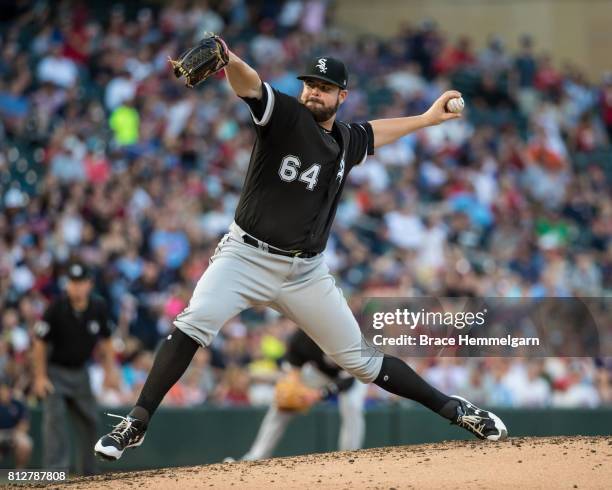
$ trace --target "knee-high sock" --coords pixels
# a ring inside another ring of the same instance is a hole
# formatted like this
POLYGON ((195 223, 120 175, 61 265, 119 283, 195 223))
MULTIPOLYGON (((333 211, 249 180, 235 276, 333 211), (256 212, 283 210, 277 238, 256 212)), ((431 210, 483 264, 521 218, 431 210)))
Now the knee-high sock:
POLYGON ((199 345, 196 341, 177 328, 172 333, 162 344, 156 356, 152 367, 137 402, 130 415, 148 424, 149 420, 170 388, 179 380, 189 365, 199 345))
POLYGON ((399 359, 394 357, 385 355, 380 372, 374 383, 389 392, 418 402, 435 412, 450 420, 454 420, 456 413, 456 408, 459 404, 457 401, 449 397, 430 385, 422 378, 409 366, 399 359))

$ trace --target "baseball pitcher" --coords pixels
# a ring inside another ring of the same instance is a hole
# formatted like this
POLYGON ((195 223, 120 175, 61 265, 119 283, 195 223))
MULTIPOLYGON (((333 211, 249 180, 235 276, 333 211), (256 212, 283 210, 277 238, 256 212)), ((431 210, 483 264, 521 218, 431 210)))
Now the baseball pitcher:
POLYGON ((207 347, 224 324, 245 309, 257 305, 272 307, 296 323, 339 366, 364 383, 374 383, 390 392, 416 401, 482 439, 497 440, 507 437, 506 427, 498 417, 457 396, 447 396, 428 384, 404 362, 392 356, 383 356, 364 342, 357 322, 323 259, 322 255, 348 174, 354 166, 361 165, 377 148, 415 131, 461 117, 447 109, 447 102, 462 95, 452 90, 442 94, 425 113, 415 116, 349 123, 336 120, 336 112, 348 95, 348 72, 342 61, 326 55, 312 60, 298 78, 303 81, 303 89, 298 99, 280 92, 261 80, 257 72, 227 48, 218 36, 210 36, 172 63, 176 76, 185 77, 188 86, 194 86, 222 68, 232 89, 250 108, 256 139, 233 224, 220 242, 210 264, 197 284, 188 306, 174 321, 175 329, 162 344, 135 407, 125 417, 114 415, 120 419, 113 430, 98 440, 94 450, 100 457, 115 460, 121 457, 125 449, 141 445, 151 418, 164 396, 185 371, 198 347, 207 347))

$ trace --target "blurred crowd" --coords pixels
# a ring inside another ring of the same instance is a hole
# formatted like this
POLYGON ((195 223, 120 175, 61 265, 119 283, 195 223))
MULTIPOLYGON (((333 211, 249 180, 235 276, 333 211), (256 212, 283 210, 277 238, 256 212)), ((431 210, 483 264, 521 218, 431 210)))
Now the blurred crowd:
MULTIPOLYGON (((591 81, 573 64, 557 66, 529 36, 503 40, 493 36, 483 49, 475 49, 468 35, 453 40, 432 22, 407 23, 386 40, 362 34, 355 40, 336 25, 332 4, 324 0, 266 0, 170 1, 139 9, 100 2, 30 0, 2 3, 0 44, 0 371, 12 377, 15 391, 27 397, 30 380, 28 372, 32 330, 50 300, 62 292, 67 261, 78 256, 96 269, 96 291, 106 299, 115 326, 114 338, 118 367, 113 376, 104 377, 98 364, 91 365, 92 384, 102 405, 133 404, 150 368, 156 343, 171 330, 173 318, 184 308, 217 243, 232 220, 255 137, 247 106, 231 92, 221 73, 193 91, 174 78, 166 60, 196 42, 206 30, 222 34, 231 49, 257 69, 262 79, 284 92, 297 96, 302 84, 295 77, 308 56, 326 54, 343 58, 350 70, 349 96, 339 118, 354 121, 421 114, 442 91, 451 87, 462 90, 467 106, 464 118, 411 135, 383 148, 351 172, 325 257, 350 301, 370 295, 539 297, 606 296, 612 289, 612 151, 612 73, 591 81)), ((595 406, 611 402, 608 360, 544 359, 422 359, 413 364, 427 379, 445 391, 464 393, 477 403, 502 406, 595 406)), ((209 351, 199 350, 184 378, 171 390, 164 403, 187 407, 207 402, 229 405, 269 403, 288 335, 295 326, 265 310, 250 310, 228 324, 209 351)), ((370 401, 387 400, 386 394, 372 386, 370 401)))

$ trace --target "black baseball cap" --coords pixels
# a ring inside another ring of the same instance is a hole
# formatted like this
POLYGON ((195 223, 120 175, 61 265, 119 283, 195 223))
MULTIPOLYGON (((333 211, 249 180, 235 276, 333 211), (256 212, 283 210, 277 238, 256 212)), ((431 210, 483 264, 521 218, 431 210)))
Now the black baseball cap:
POLYGON ((306 67, 303 74, 297 77, 299 80, 312 79, 318 79, 338 86, 344 90, 347 88, 348 80, 348 72, 344 63, 337 58, 326 56, 311 59, 306 67))
POLYGON ((68 267, 68 278, 71 280, 77 281, 89 279, 91 277, 91 273, 89 269, 86 265, 81 262, 72 262, 68 267))

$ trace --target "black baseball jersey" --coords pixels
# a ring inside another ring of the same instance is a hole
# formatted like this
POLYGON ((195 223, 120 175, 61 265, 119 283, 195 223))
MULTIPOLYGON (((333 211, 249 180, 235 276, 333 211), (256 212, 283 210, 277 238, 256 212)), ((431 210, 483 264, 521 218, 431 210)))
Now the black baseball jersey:
POLYGON ((111 333, 108 321, 107 307, 103 299, 92 295, 86 310, 80 313, 74 310, 67 296, 63 296, 51 304, 43 315, 42 321, 38 322, 35 327, 35 335, 47 343, 49 350, 48 362, 65 367, 76 368, 83 367, 92 354, 98 339, 110 337, 111 333))
POLYGON ((244 230, 256 238, 281 249, 320 252, 324 250, 340 196, 347 176, 352 167, 364 161, 366 156, 374 153, 373 131, 368 122, 349 124, 338 121, 334 122, 332 131, 328 132, 318 124, 309 110, 295 98, 280 92, 264 82, 262 100, 244 98, 249 105, 256 130, 256 140, 235 217, 236 223, 244 230))
POLYGON ((348 390, 356 380, 352 377, 342 377, 343 371, 330 357, 326 356, 317 344, 301 330, 297 329, 289 340, 286 356, 286 360, 294 367, 301 367, 307 363, 311 363, 315 365, 317 369, 329 377, 331 381, 327 388, 328 394, 336 394, 348 390))

